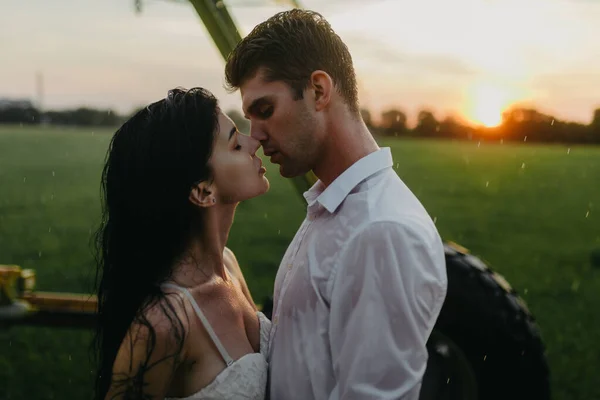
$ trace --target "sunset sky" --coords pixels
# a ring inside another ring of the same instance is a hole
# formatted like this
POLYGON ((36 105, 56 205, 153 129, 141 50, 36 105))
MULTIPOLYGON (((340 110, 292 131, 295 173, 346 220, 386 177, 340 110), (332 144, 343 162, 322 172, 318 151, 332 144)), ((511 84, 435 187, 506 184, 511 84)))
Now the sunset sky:
MULTIPOLYGON (((452 111, 471 120, 491 125, 498 122, 501 110, 513 102, 526 102, 558 117, 589 123, 594 108, 600 107, 600 0, 396 0, 380 1, 302 0, 302 6, 321 12, 350 47, 357 69, 362 104, 376 114, 387 108, 399 107, 413 117, 420 108, 429 107, 440 119, 452 111)), ((239 93, 227 94, 223 88, 223 61, 191 5, 163 0, 146 1, 144 11, 137 16, 131 0, 0 0, 0 97, 36 98, 35 76, 40 71, 44 82, 43 107, 60 108, 84 105, 114 108, 121 112, 129 112, 135 107, 164 97, 168 89, 177 86, 205 86, 219 97, 225 109, 240 108, 239 93)), ((268 0, 226 0, 244 36, 255 25, 283 8, 268 0)))

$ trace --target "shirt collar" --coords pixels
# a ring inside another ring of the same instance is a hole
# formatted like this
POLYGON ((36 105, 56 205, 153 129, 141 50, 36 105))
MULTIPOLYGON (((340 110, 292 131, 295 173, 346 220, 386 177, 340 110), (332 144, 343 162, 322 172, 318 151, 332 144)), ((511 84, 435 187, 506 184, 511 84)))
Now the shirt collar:
POLYGON ((393 160, 390 148, 385 147, 367 155, 356 162, 346 170, 339 176, 326 188, 319 179, 304 195, 310 209, 317 201, 332 214, 352 190, 361 182, 370 176, 380 171, 393 165, 393 160))

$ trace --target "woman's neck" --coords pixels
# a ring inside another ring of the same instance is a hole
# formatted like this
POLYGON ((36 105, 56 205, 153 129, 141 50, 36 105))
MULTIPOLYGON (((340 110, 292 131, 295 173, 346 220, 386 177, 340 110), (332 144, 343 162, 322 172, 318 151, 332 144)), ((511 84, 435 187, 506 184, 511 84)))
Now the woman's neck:
POLYGON ((201 227, 194 231, 182 258, 176 265, 173 275, 173 279, 183 286, 193 286, 218 278, 227 281, 228 277, 226 273, 223 258, 224 249, 227 243, 237 204, 231 205, 221 205, 217 204, 205 211, 201 227))

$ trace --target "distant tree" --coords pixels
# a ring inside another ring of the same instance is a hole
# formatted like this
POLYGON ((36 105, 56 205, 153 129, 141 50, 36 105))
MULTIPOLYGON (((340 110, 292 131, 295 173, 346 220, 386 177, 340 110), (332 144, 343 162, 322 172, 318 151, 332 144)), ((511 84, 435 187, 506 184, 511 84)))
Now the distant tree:
POLYGON ((439 135, 439 123, 432 112, 426 109, 419 111, 417 118, 417 124, 415 130, 418 135, 422 137, 431 137, 439 135))
POLYGON ((370 128, 373 127, 373 123, 372 116, 369 110, 364 108, 361 108, 360 113, 365 125, 370 128))
POLYGON ((398 136, 406 134, 407 130, 407 117, 405 113, 397 109, 390 109, 385 111, 381 115, 381 127, 385 135, 390 136, 398 136))

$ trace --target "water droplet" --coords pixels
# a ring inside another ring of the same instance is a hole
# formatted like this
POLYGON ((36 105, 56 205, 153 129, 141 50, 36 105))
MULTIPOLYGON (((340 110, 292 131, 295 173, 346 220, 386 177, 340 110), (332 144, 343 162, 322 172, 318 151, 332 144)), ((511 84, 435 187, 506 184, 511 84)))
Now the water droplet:
POLYGON ((551 125, 554 125, 555 120, 553 119, 552 118, 551 125))
POLYGON ((487 355, 485 355, 483 359, 485 361, 487 359, 487 355))
POLYGON ((23 179, 24 184, 25 183, 27 178, 25 176, 23 179))
POLYGON ((525 167, 525 163, 522 163, 521 169, 524 169, 525 167))
POLYGON ((489 187, 489 181, 486 181, 486 185, 484 186, 489 187))
POLYGON ((524 142, 528 141, 527 140, 527 136, 524 137, 524 142))
POLYGON ((447 384, 449 384, 450 380, 450 378, 447 378, 447 384))
POLYGON ((399 163, 396 163, 396 164, 395 168, 398 169, 399 167, 399 163))
POLYGON ((55 171, 52 171, 52 175, 54 178, 55 174, 55 171))
POLYGON ((52 229, 53 228, 49 227, 48 232, 50 233, 52 229))
POLYGON ((568 154, 570 154, 570 148, 568 148, 567 153, 568 154))
POLYGON ((588 218, 590 213, 589 209, 586 213, 585 218, 588 218))
POLYGON ((437 217, 434 217, 433 220, 434 223, 436 223, 437 219, 437 217))

